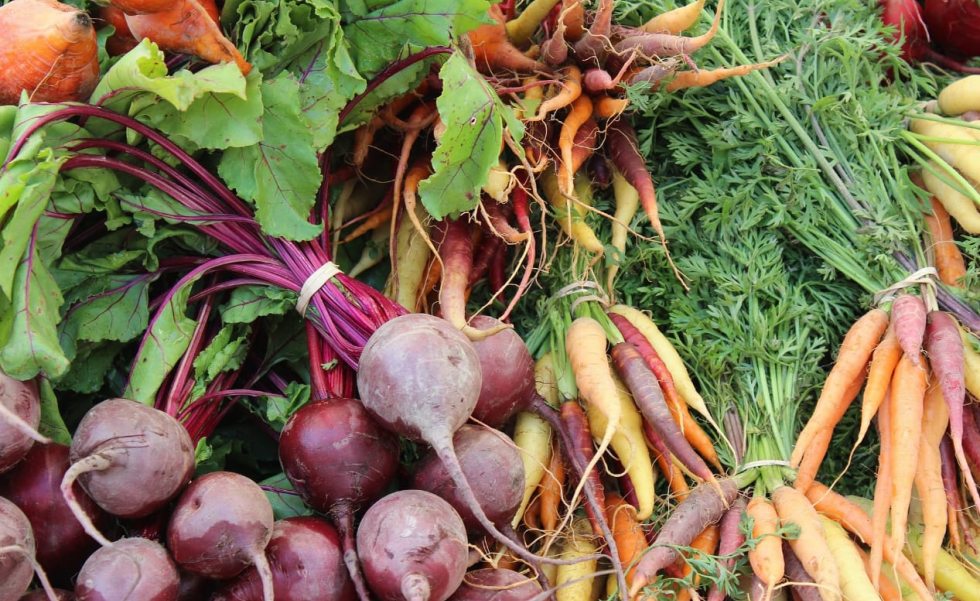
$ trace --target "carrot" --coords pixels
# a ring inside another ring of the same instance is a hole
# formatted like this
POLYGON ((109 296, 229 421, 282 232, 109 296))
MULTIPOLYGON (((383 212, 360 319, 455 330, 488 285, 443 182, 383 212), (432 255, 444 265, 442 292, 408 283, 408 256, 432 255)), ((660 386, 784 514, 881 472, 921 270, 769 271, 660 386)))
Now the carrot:
POLYGON ((688 406, 702 415, 717 430, 718 428, 708 410, 704 400, 697 391, 680 356, 670 342, 648 316, 642 312, 626 305, 618 304, 607 310, 612 320, 612 314, 620 315, 636 328, 655 350, 668 369, 678 394, 688 406))
POLYGON ((561 79, 563 88, 556 95, 543 101, 538 108, 537 113, 532 117, 527 118, 526 121, 530 122, 541 121, 549 114, 571 105, 582 94, 582 75, 581 71, 577 66, 571 65, 564 70, 564 74, 561 79))
POLYGON ((960 523, 962 507, 956 472, 957 467, 952 444, 947 434, 941 441, 940 445, 941 473, 946 497, 948 514, 947 521, 950 543, 953 548, 958 550, 962 544, 962 535, 960 529, 960 523))
POLYGON ((468 32, 468 36, 473 50, 476 67, 482 72, 491 74, 495 71, 500 70, 522 72, 534 72, 543 66, 539 62, 525 55, 512 44, 508 37, 503 15, 498 5, 492 5, 487 12, 494 22, 482 25, 468 32))
POLYGON ((967 463, 963 448, 964 426, 965 379, 964 374, 964 346, 956 322, 949 314, 939 311, 931 311, 928 316, 926 330, 926 349, 930 358, 930 365, 938 380, 948 409, 950 434, 955 454, 966 484, 975 505, 980 506, 980 493, 967 463))
POLYGON ((376 229, 382 225, 388 223, 391 217, 391 209, 393 205, 393 191, 389 191, 378 204, 374 209, 356 219, 351 220, 348 224, 352 224, 360 218, 360 224, 341 239, 341 243, 345 244, 354 240, 376 229))
POLYGON ((958 79, 946 86, 939 94, 937 98, 940 110, 947 115, 957 115, 980 109, 980 104, 978 100, 980 92, 980 75, 970 75, 958 79))
POLYGON ((959 281, 966 273, 965 261, 954 239, 949 213, 934 196, 930 199, 932 214, 925 214, 925 219, 932 243, 931 247, 934 257, 934 263, 941 281, 950 286, 961 286, 959 281))
POLYGON ((842 596, 849 601, 857 601, 861 600, 872 601, 881 598, 870 580, 858 549, 841 526, 831 519, 822 516, 821 520, 825 538, 839 570, 839 579, 842 596))
POLYGON ((583 209, 560 191, 558 178, 552 170, 548 169, 541 174, 539 182, 542 193, 555 210, 558 221, 564 232, 579 246, 589 252, 600 256, 604 251, 604 247, 594 231, 584 220, 583 209))
MULTIPOLYGON (((597 147, 598 130, 598 126, 596 122, 593 118, 589 117, 576 132, 571 145, 570 162, 562 165, 569 165, 568 171, 577 175, 588 159, 592 157, 597 147)), ((587 178, 583 178, 579 181, 586 186, 591 186, 592 182, 587 178)), ((578 200, 585 201, 584 195, 579 195, 578 200)))
POLYGON ((940 452, 939 448, 948 424, 948 411, 939 386, 933 377, 925 396, 923 423, 919 448, 919 455, 914 480, 921 506, 923 527, 922 548, 922 562, 924 579, 929 589, 934 589, 936 562, 947 528, 947 510, 945 489, 943 484, 940 452))
POLYGON ((872 357, 862 400, 861 421, 859 432, 854 448, 864 439, 872 419, 879 409, 885 397, 895 368, 902 354, 902 350, 893 327, 889 327, 884 336, 875 349, 872 357))
POLYGON ((651 175, 647 170, 645 161, 639 150, 635 130, 624 120, 618 120, 609 124, 607 131, 607 141, 613 163, 639 193, 641 205, 655 231, 660 238, 668 262, 673 266, 667 246, 667 240, 660 220, 657 206, 656 193, 651 175))
MULTIPOLYGON (((951 217, 967 232, 973 234, 980 234, 980 210, 973 201, 959 190, 948 184, 933 172, 942 173, 941 168, 933 163, 929 169, 922 170, 922 178, 926 188, 940 202, 951 217)), ((963 146, 973 152, 973 148, 969 146, 963 146)))
POLYGON ((689 493, 690 489, 683 473, 671 456, 667 448, 651 424, 644 422, 643 427, 644 434, 659 470, 664 474, 674 500, 679 503, 684 501, 689 493))
MULTIPOLYGON (((586 465, 592 464, 594 453, 592 438, 593 434, 589 427, 589 421, 580 405, 575 401, 567 401, 561 404, 561 418, 571 441, 575 446, 577 451, 584 459, 586 465)), ((605 506, 605 494, 598 470, 594 469, 584 476, 589 480, 584 486, 591 487, 598 504, 597 510, 601 512, 605 506)), ((598 537, 603 534, 598 522, 599 517, 590 503, 585 503, 586 514, 592 526, 593 531, 598 537)))
POLYGON ((631 74, 629 78, 630 83, 645 83, 652 89, 659 89, 661 83, 675 74, 681 63, 674 60, 666 60, 639 70, 631 74))
POLYGON ((634 345, 649 369, 654 373, 661 387, 668 409, 689 443, 704 459, 721 471, 721 464, 711 440, 690 414, 687 404, 680 400, 670 372, 650 343, 633 324, 622 315, 610 312, 608 316, 627 341, 634 345))
POLYGON ((528 195, 525 187, 527 175, 523 173, 518 179, 518 185, 512 190, 510 203, 513 209, 515 218, 520 229, 527 237, 526 259, 524 272, 512 299, 501 315, 501 319, 506 319, 529 286, 536 259, 536 242, 530 221, 528 195))
MULTIPOLYGON (((902 601, 902 596, 901 591, 896 583, 891 579, 889 570, 891 566, 883 567, 878 571, 878 584, 876 588, 881 598, 881 601, 902 601)), ((869 575, 871 574, 870 560, 868 554, 861 547, 856 547, 862 561, 864 568, 869 575)))
POLYGON ((540 495, 535 495, 532 499, 525 510, 522 517, 522 522, 527 530, 538 531, 543 530, 540 511, 541 505, 541 499, 540 495))
POLYGON ((520 15, 506 23, 506 32, 509 39, 515 44, 519 46, 527 43, 559 0, 532 0, 524 9, 520 15))
POLYGON ((793 585, 791 590, 794 601, 821 601, 822 597, 813 579, 807 572, 800 560, 787 542, 783 541, 782 548, 785 566, 785 572, 787 579, 793 585))
POLYGON ((627 577, 627 583, 631 583, 635 569, 635 564, 648 546, 641 522, 637 517, 635 508, 630 505, 614 492, 606 495, 606 517, 611 525, 613 535, 616 541, 620 560, 623 565, 628 568, 627 577))
POLYGON ((585 8, 582 0, 562 0, 562 7, 559 18, 566 28, 566 38, 570 41, 576 41, 584 35, 585 8))
POLYGON ((764 583, 766 591, 764 597, 765 601, 771 599, 773 589, 784 576, 785 568, 781 540, 777 533, 779 526, 779 518, 773 505, 763 496, 759 495, 754 497, 747 505, 746 512, 753 520, 752 537, 758 540, 756 546, 748 551, 748 558, 754 574, 764 583))
MULTIPOLYGON (((803 492, 814 479, 819 470, 821 463, 829 448, 833 435, 833 429, 827 428, 817 433, 811 441, 798 468, 794 486, 803 492)), ((862 371, 845 390, 841 401, 842 405, 849 406, 859 393, 864 382, 864 372, 862 371)))
POLYGON ((98 17, 114 28, 114 33, 106 41, 106 50, 110 56, 119 56, 133 49, 139 42, 132 36, 125 19, 125 13, 120 9, 112 5, 108 6, 99 7, 97 13, 98 17))
POLYGON ((624 259, 629 226, 639 207, 639 196, 635 188, 626 180, 618 169, 613 168, 612 181, 616 209, 611 227, 611 246, 616 249, 617 255, 612 258, 616 261, 607 268, 606 290, 611 299, 615 297, 614 282, 619 269, 620 262, 624 259))
POLYGON ((621 55, 634 50, 644 57, 653 57, 664 58, 681 55, 691 55, 711 41, 717 32, 720 24, 720 19, 726 0, 720 0, 710 28, 706 33, 695 37, 685 37, 673 34, 657 33, 642 33, 626 37, 614 45, 614 49, 617 54, 621 55))
MULTIPOLYGON (((652 462, 646 446, 643 430, 643 420, 624 384, 616 378, 612 377, 617 387, 617 393, 621 408, 620 424, 612 439, 611 445, 631 482, 637 499, 636 509, 640 520, 647 520, 653 513, 655 498, 654 483, 655 479, 652 462)), ((597 443, 600 441, 599 433, 606 431, 606 420, 604 414, 590 406, 588 412, 588 424, 597 443)))
POLYGON ((914 365, 919 365, 919 358, 925 333, 926 319, 926 310, 925 305, 921 297, 908 294, 901 294, 893 301, 891 312, 891 325, 905 355, 911 360, 914 365))
MULTIPOLYGON (((550 462, 551 454, 551 431, 549 425, 538 416, 529 412, 520 412, 517 416, 514 431, 513 440, 520 453, 524 469, 525 480, 524 491, 521 503, 512 521, 514 528, 521 521, 523 514, 530 502, 532 494, 543 478, 545 465, 550 462)), ((539 371, 536 366, 536 376, 539 371)))
POLYGON ((594 115, 601 119, 610 119, 615 118, 624 112, 629 105, 629 100, 625 98, 615 98, 605 95, 596 98, 594 105, 594 115))
POLYGON ((148 14, 126 15, 126 21, 134 37, 138 39, 147 38, 157 44, 161 50, 193 55, 212 63, 227 62, 234 62, 245 76, 250 72, 251 66, 232 43, 224 36, 219 27, 197 0, 174 0, 167 10, 148 14))
MULTIPOLYGON (((419 291, 425 276, 426 267, 432 256, 431 252, 409 220, 403 216, 399 221, 395 246, 396 265, 392 268, 386 294, 398 303, 412 311, 417 311, 419 304, 419 291)), ((424 222, 429 216, 420 202, 414 206, 416 220, 424 222)))
POLYGON ((892 436, 892 478, 891 531, 890 544, 897 554, 903 546, 916 467, 918 461, 918 452, 922 427, 923 402, 927 384, 927 371, 922 367, 915 366, 907 356, 902 356, 893 376, 890 399, 890 413, 892 436))
POLYGON ((375 229, 367 243, 366 243, 358 260, 347 272, 348 276, 353 278, 357 277, 366 271, 379 264, 387 255, 389 235, 384 226, 389 222, 386 220, 375 229))
POLYGON ((748 601, 768 601, 768 597, 766 595, 766 586, 757 576, 753 574, 750 579, 746 592, 748 601))
POLYGON ((570 537, 563 546, 560 557, 567 560, 578 560, 568 565, 562 565, 558 567, 554 581, 557 589, 555 593, 555 601, 592 601, 593 580, 590 576, 596 571, 597 563, 595 557, 596 547, 588 534, 588 525, 579 520, 572 525, 570 537))
MULTIPOLYGON (((888 314, 877 308, 868 312, 853 324, 841 345, 837 360, 826 380, 816 405, 810 418, 799 435, 791 456, 791 467, 798 467, 808 451, 809 445, 818 432, 833 429, 840 420, 852 400, 846 396, 847 389, 862 373, 888 324, 888 314)), ((808 483, 803 482, 801 487, 805 489, 808 483)))
POLYGON ((693 449, 680 431, 668 409, 658 382, 634 346, 627 342, 614 345, 611 354, 617 372, 629 388, 642 415, 656 430, 672 453, 692 474, 705 481, 714 482, 715 478, 705 462, 693 449))
POLYGON ((597 9, 593 15, 592 23, 579 40, 575 43, 574 50, 577 61, 596 67, 603 65, 609 52, 612 13, 614 4, 613 0, 599 0, 597 9))
POLYGON ((0 31, 4 32, 3 42, 0 46, 0 105, 18 105, 22 91, 26 91, 32 102, 59 102, 87 100, 99 79, 96 33, 92 21, 87 14, 71 6, 52 0, 14 0, 0 7, 0 31))
POLYGON ((556 450, 553 444, 551 452, 551 460, 547 472, 541 481, 539 496, 540 501, 539 514, 542 527, 548 533, 555 534, 558 525, 563 504, 562 499, 562 491, 564 486, 565 476, 564 464, 561 453, 556 450))
MULTIPOLYGON (((872 536, 872 523, 868 515, 870 508, 866 507, 838 494, 819 482, 814 482, 806 493, 816 510, 832 519, 863 541, 868 541, 872 536)), ((883 551, 884 559, 893 565, 900 577, 906 581, 922 601, 932 601, 932 596, 920 577, 911 561, 900 552, 896 552, 886 545, 883 551)), ((872 570, 872 577, 876 573, 872 570)))
POLYGON ((880 586, 879 577, 884 550, 887 531, 887 523, 891 505, 892 473, 892 463, 891 402, 887 401, 882 404, 878 414, 878 429, 880 442, 877 479, 875 485, 870 534, 868 541, 870 545, 869 561, 871 566, 870 573, 873 583, 876 588, 880 586))
MULTIPOLYGON (((969 129, 948 123, 922 119, 912 118, 910 122, 909 128, 913 133, 930 138, 942 139, 938 141, 930 139, 923 140, 924 144, 934 151, 940 158, 959 171, 966 177, 974 181, 980 181, 980 162, 977 158, 975 145, 976 140, 969 129)), ((929 175, 928 170, 923 173, 924 179, 929 175)), ((947 210, 953 215, 952 209, 947 206, 947 210)))
POLYGON ((593 110, 592 102, 589 96, 582 95, 573 102, 569 112, 564 120, 560 131, 558 145, 562 161, 560 172, 560 190, 567 195, 572 194, 574 176, 572 156, 573 142, 576 134, 582 125, 591 117, 593 110))
MULTIPOLYGON (((936 586, 941 591, 950 594, 952 598, 958 601, 980 601, 980 582, 966 566, 944 550, 940 549, 936 559, 936 586)), ((909 533, 907 548, 914 562, 921 567, 923 559, 921 547, 922 531, 914 527, 909 533)))
POLYGON ((567 61, 569 48, 565 36, 567 27, 563 19, 559 19, 558 23, 553 34, 541 45, 541 58, 549 65, 556 67, 563 64, 567 61))
MULTIPOLYGON (((717 555, 721 556, 719 562, 723 571, 719 576, 723 576, 725 572, 732 573, 736 558, 734 554, 745 542, 745 537, 740 528, 740 522, 746 510, 747 503, 744 497, 739 496, 725 513, 720 522, 718 529, 718 536, 717 555)), ((724 601, 726 594, 716 583, 710 587, 707 597, 707 601, 724 601)))
POLYGON ((820 596, 825 601, 841 601, 840 582, 840 572, 826 540, 820 519, 809 499, 797 489, 786 486, 780 486, 770 493, 782 526, 795 523, 800 531, 798 538, 789 541, 789 545, 809 575, 819 587, 820 596))
POLYGON ((706 87, 725 79, 743 76, 755 71, 766 69, 782 62, 787 57, 783 56, 772 60, 753 64, 707 70, 677 72, 673 78, 666 85, 666 91, 671 92, 696 87, 706 87))
POLYGON ((638 29, 648 33, 659 33, 677 35, 696 24, 706 0, 694 0, 693 2, 655 16, 642 25, 638 29))
POLYGON ((650 582, 654 580, 658 572, 676 561, 679 555, 673 546, 689 546, 696 536, 709 525, 717 522, 735 499, 738 493, 738 482, 731 477, 717 481, 717 487, 704 483, 694 489, 683 503, 679 504, 669 516, 657 536, 655 543, 643 556, 637 564, 630 590, 629 598, 632 598, 650 582))
MULTIPOLYGON (((710 524, 695 537, 690 546, 693 552, 688 555, 693 559, 698 559, 698 552, 705 555, 715 555, 718 547, 720 535, 720 529, 718 524, 710 524)), ((693 571, 691 564, 683 560, 682 575, 683 578, 688 578, 693 571)), ((683 589, 678 597, 678 601, 691 598, 691 589, 683 589)), ((694 586, 696 587, 700 579, 698 575, 694 577, 694 586)))

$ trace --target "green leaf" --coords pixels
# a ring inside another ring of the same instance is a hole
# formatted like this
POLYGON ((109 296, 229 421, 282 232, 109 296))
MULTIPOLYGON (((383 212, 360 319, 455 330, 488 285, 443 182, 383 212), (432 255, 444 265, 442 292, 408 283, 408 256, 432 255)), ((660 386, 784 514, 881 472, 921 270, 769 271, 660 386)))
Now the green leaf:
POLYGON ((226 323, 251 323, 261 317, 272 315, 283 315, 294 309, 296 301, 296 294, 290 291, 279 288, 267 286, 241 286, 232 290, 228 300, 220 309, 222 321, 226 323))
MULTIPOLYGON (((274 518, 278 520, 294 517, 314 515, 314 511, 304 504, 298 493, 289 494, 265 490, 265 494, 273 508, 274 518)), ((283 472, 260 481, 261 485, 292 491, 295 489, 283 472)))
POLYGON ((401 54, 406 45, 422 47, 450 44, 453 39, 478 26, 489 21, 487 13, 490 4, 485 0, 400 0, 355 19, 344 27, 360 74, 370 77, 380 71, 401 54))
POLYGON ((248 350, 249 332, 247 327, 243 328, 225 324, 215 335, 205 348, 198 354, 193 363, 195 384, 189 399, 194 400, 205 393, 206 388, 220 373, 234 370, 240 368, 248 350))
POLYGON ((338 22, 329 36, 296 61, 297 65, 294 71, 302 67, 300 85, 302 110, 307 120, 313 126, 314 146, 321 151, 332 143, 337 131, 339 113, 349 100, 365 89, 366 83, 357 70, 347 48, 347 44, 338 22))
POLYGON ((14 294, 8 306, 0 308, 0 368, 9 375, 17 379, 26 380, 43 373, 50 378, 58 378, 68 370, 69 361, 59 343, 57 327, 60 318, 59 309, 63 301, 59 288, 43 262, 33 253, 27 253, 16 269, 13 282, 14 294))
POLYGON ((91 342, 114 341, 124 342, 134 339, 146 329, 149 318, 148 297, 151 278, 144 275, 135 276, 115 273, 98 279, 105 283, 106 289, 72 306, 65 317, 62 336, 91 342))
POLYGON ((66 445, 71 445, 71 435, 60 413, 56 396, 50 382, 42 377, 39 381, 38 389, 41 403, 41 414, 38 432, 49 438, 55 443, 66 445))
POLYGON ((294 240, 308 240, 318 235, 322 228, 308 223, 308 215, 314 204, 321 179, 311 128, 302 114, 298 82, 290 75, 285 74, 262 84, 262 93, 265 110, 263 117, 263 141, 253 146, 230 149, 223 154, 218 169, 220 176, 244 198, 252 202, 256 208, 256 217, 266 235, 294 240))
POLYGON ((209 66, 197 72, 182 70, 168 76, 164 53, 152 42, 144 38, 138 45, 122 57, 103 75, 91 96, 91 103, 97 103, 110 92, 117 92, 102 103, 106 108, 125 113, 135 98, 147 92, 166 101, 178 110, 184 111, 197 99, 207 93, 231 94, 246 100, 246 82, 238 67, 232 63, 225 63, 209 66))
POLYGON ((129 399, 149 405, 153 404, 157 392, 163 381, 185 352, 191 339, 197 321, 186 317, 186 309, 192 286, 196 279, 182 285, 158 311, 151 322, 136 355, 123 396, 129 399))
POLYGON ((79 341, 71 358, 71 364, 67 373, 57 381, 57 389, 71 391, 83 394, 92 394, 100 391, 105 384, 105 379, 113 365, 114 360, 124 347, 122 343, 106 342, 92 343, 79 341))
POLYGON ((498 163, 504 131, 504 123, 513 124, 515 138, 519 139, 523 132, 510 109, 502 104, 494 91, 485 80, 467 61, 461 53, 455 53, 441 68, 440 74, 444 88, 437 101, 439 114, 446 127, 432 158, 433 174, 418 185, 422 202, 430 214, 437 219, 473 209, 479 202, 481 188, 486 183, 490 169, 498 163))
POLYGON ((265 407, 263 418, 277 431, 281 431, 288 419, 300 408, 309 402, 311 397, 311 390, 309 385, 290 381, 283 396, 273 396, 263 397, 258 403, 264 403, 265 407))

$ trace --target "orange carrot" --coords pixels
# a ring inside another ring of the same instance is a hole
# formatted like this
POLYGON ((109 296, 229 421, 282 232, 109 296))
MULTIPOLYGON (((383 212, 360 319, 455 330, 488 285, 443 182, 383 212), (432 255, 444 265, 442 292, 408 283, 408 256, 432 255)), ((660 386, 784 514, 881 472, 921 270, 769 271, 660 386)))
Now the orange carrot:
POLYGON ((892 483, 891 528, 890 545, 897 554, 904 548, 909 508, 917 463, 922 424, 924 395, 927 387, 928 373, 923 367, 915 366, 907 356, 903 355, 896 367, 892 382, 890 400, 892 440, 892 483))
POLYGON ((799 527, 799 537, 788 541, 789 546, 808 574, 818 586, 820 597, 825 601, 841 601, 840 580, 840 571, 824 534, 823 524, 810 500, 797 489, 786 486, 779 486, 770 493, 782 526, 793 524, 799 527))
MULTIPOLYGON (((818 482, 814 482, 808 490, 806 494, 816 510, 835 521, 847 530, 865 542, 871 538, 872 532, 871 521, 864 509, 857 504, 833 491, 818 482)), ((884 550, 884 559, 893 565, 901 578, 905 580, 922 601, 933 601, 933 597, 917 572, 911 561, 901 553, 894 553, 892 549, 886 546, 884 550)), ((874 577, 873 570, 870 576, 874 577)))
MULTIPOLYGON (((877 479, 875 485, 871 521, 870 540, 866 539, 870 546, 869 562, 871 566, 869 572, 873 584, 877 589, 880 585, 879 578, 882 562, 886 536, 887 522, 891 504, 892 461, 891 430, 891 402, 887 400, 882 403, 877 415, 879 436, 880 442, 877 479)), ((884 398, 888 398, 887 391, 884 398)))
POLYGON ((157 44, 161 50, 193 55, 212 63, 227 62, 235 62, 243 74, 247 75, 251 71, 251 66, 232 43, 227 39, 202 5, 196 0, 174 0, 171 7, 167 10, 150 14, 127 15, 126 19, 133 36, 138 39, 147 38, 157 44))
MULTIPOLYGON (((879 569, 878 585, 877 590, 881 597, 882 601, 902 601, 902 597, 901 592, 894 582, 888 577, 887 573, 882 574, 883 570, 879 569)), ((866 571, 871 575, 870 559, 868 553, 862 548, 858 546, 857 550, 863 561, 866 571)))
POLYGON ((625 501, 617 493, 608 493, 606 497, 606 512, 617 546, 619 557, 623 566, 628 568, 626 579, 629 584, 632 580, 634 571, 633 567, 648 546, 642 525, 636 518, 636 511, 634 507, 625 501))
POLYGON ((695 0, 691 3, 657 15, 638 28, 647 33, 663 33, 676 35, 693 26, 697 22, 706 0, 695 0))
POLYGON ((562 77, 562 89, 558 93, 542 102, 538 108, 536 115, 525 120, 531 122, 543 120, 547 115, 570 105, 582 94, 582 74, 580 69, 576 65, 571 65, 565 69, 564 77, 562 77))
MULTIPOLYGON (((887 313, 876 307, 857 320, 847 333, 839 351, 837 360, 826 380, 811 417, 799 435, 791 456, 791 465, 798 468, 805 455, 810 452, 810 444, 819 432, 832 430, 840 420, 853 398, 848 398, 846 392, 856 379, 861 377, 870 358, 889 322, 887 313)), ((797 486, 805 490, 809 483, 797 481, 797 486)), ((821 453, 818 463, 824 458, 821 453)))
POLYGON ((545 531, 552 534, 556 532, 562 507, 562 494, 565 478, 565 470, 561 453, 553 448, 549 468, 540 484, 539 503, 539 514, 541 525, 545 531))
POLYGON ((584 33, 585 11, 583 0, 562 0, 561 19, 566 28, 566 39, 573 42, 579 40, 584 33))
POLYGON ((685 500, 690 491, 689 487, 683 472, 671 456, 666 446, 651 424, 645 421, 643 425, 644 434, 651 452, 651 456, 655 461, 659 469, 667 480, 668 487, 672 494, 675 502, 680 503, 685 500))
POLYGON ((885 396, 895 368, 902 354, 902 350, 897 337, 893 328, 889 327, 884 337, 875 349, 872 357, 862 401, 861 421, 859 433, 854 444, 855 448, 864 439, 873 417, 878 411, 885 396))
POLYGON ((609 119, 617 117, 628 107, 629 103, 628 99, 624 98, 615 98, 605 95, 596 98, 595 105, 594 115, 601 119, 609 119))
POLYGON ((965 261, 954 239, 950 217, 943 205, 933 196, 931 201, 932 214, 924 217, 929 230, 934 258, 934 263, 941 281, 950 286, 961 286, 959 281, 966 273, 965 261))
POLYGON ((171 0, 111 0, 111 5, 129 15, 158 13, 166 10, 170 8, 172 4, 171 0))
POLYGON ((524 513, 522 520, 526 528, 533 530, 542 530, 541 517, 541 501, 540 494, 533 497, 529 503, 524 513))
POLYGON ((96 86, 99 76, 96 35, 91 19, 87 14, 71 6, 52 0, 14 0, 0 7, 0 30, 3 34, 3 41, 0 45, 0 105, 18 104, 22 91, 26 91, 32 102, 59 102, 85 100, 96 86))
POLYGON ((785 60, 785 56, 765 62, 740 66, 707 70, 677 72, 673 78, 666 84, 666 91, 671 92, 694 87, 705 87, 725 79, 746 75, 754 71, 765 69, 773 66, 785 60))
POLYGON ((615 52, 621 56, 631 51, 637 51, 641 56, 665 58, 681 55, 688 55, 692 54, 710 42, 718 31, 725 0, 720 0, 711 27, 707 32, 695 37, 686 37, 677 35, 661 33, 640 33, 626 37, 614 45, 615 52))
POLYGON ((504 22, 504 16, 498 5, 491 5, 488 14, 496 22, 482 25, 472 30, 467 34, 473 50, 475 63, 479 71, 486 73, 492 73, 496 71, 506 71, 531 72, 543 67, 541 63, 525 55, 510 42, 504 22))
POLYGON ((560 132, 558 144, 562 161, 560 176, 560 190, 567 195, 571 195, 573 191, 573 180, 574 176, 572 155, 573 149, 573 142, 576 134, 581 127, 592 115, 593 107, 590 97, 582 95, 573 102, 570 110, 563 122, 560 132))
POLYGON ((918 463, 915 472, 914 481, 921 505, 923 529, 921 544, 923 578, 930 589, 935 589, 936 563, 947 528, 947 508, 946 495, 941 472, 940 446, 949 422, 948 410, 939 384, 933 374, 925 394, 918 463))
POLYGON ((782 550, 782 539, 776 535, 779 527, 779 518, 773 505, 763 496, 756 496, 748 504, 746 512, 753 520, 752 538, 758 539, 756 546, 748 551, 748 556, 753 572, 765 585, 766 591, 764 598, 767 601, 771 598, 773 589, 782 579, 784 575, 784 560, 782 550))
MULTIPOLYGON (((701 531, 690 544, 690 548, 708 555, 713 555, 716 551, 719 543, 720 535, 720 529, 718 524, 711 524, 701 531)), ((689 563, 684 562, 682 569, 682 575, 686 578, 692 573, 693 569, 689 563)), ((690 589, 683 589, 678 596, 678 601, 682 601, 685 599, 690 599, 690 589)), ((695 577, 695 587, 701 578, 695 577)), ((692 553, 692 558, 698 557, 692 553)))

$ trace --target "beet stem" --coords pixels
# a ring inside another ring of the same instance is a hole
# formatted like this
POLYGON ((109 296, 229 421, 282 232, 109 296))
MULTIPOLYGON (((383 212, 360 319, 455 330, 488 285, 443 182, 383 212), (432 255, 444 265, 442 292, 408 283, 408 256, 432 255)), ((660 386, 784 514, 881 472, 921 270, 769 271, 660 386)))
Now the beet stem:
POLYGON ((360 601, 372 601, 370 593, 362 575, 354 537, 353 518, 353 510, 349 503, 342 502, 335 505, 331 510, 331 515, 341 537, 343 559, 360 601))
POLYGON ((31 553, 21 545, 12 545, 8 546, 0 547, 0 556, 10 553, 20 553, 31 565, 47 596, 50 601, 58 601, 59 597, 54 590, 43 568, 31 553))
POLYGON ((39 433, 19 416, 2 403, 0 403, 0 421, 5 421, 10 425, 16 428, 19 432, 37 442, 47 444, 52 441, 39 433))
POLYGON ((65 473, 60 486, 64 498, 66 503, 87 534, 102 546, 108 546, 112 544, 96 527, 89 516, 81 507, 74 493, 73 486, 78 477, 85 473, 108 469, 111 465, 110 459, 101 454, 93 454, 85 457, 71 465, 65 473))

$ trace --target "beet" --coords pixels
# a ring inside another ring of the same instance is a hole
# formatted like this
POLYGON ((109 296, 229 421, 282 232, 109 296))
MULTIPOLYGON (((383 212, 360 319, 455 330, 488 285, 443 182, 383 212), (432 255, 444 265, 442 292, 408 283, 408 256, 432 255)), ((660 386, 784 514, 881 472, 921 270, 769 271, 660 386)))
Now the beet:
POLYGON ((236 473, 219 471, 210 473, 194 480, 182 494, 172 514, 167 533, 168 546, 177 564, 183 569, 209 578, 228 579, 236 576, 251 565, 256 566, 264 586, 265 599, 272 599, 272 575, 264 551, 272 535, 274 517, 272 508, 262 489, 253 481, 236 473))
POLYGON ((963 59, 980 56, 980 4, 975 0, 926 0, 923 16, 934 44, 952 56, 963 59))
POLYGON ((85 414, 76 431, 70 455, 73 464, 66 473, 61 485, 62 493, 78 519, 92 537, 104 545, 110 544, 94 527, 78 506, 72 491, 72 484, 77 478, 86 492, 107 513, 126 518, 135 518, 147 516, 160 508, 180 492, 192 475, 194 467, 194 448, 187 432, 177 420, 163 412, 136 402, 123 399, 110 399, 97 404, 85 414))
POLYGON ((318 511, 331 515, 340 532, 346 565, 362 600, 367 601, 368 595, 360 574, 353 539, 353 513, 359 506, 372 502, 383 494, 398 470, 398 447, 393 437, 381 428, 357 400, 340 398, 309 403, 294 413, 282 430, 279 447, 280 459, 285 474, 307 504, 318 511))
POLYGON ((27 591, 33 578, 34 571, 30 560, 35 554, 35 542, 29 520, 23 512, 9 500, 0 496, 0 558, 0 601, 15 600, 27 591))
MULTIPOLYGON (((482 384, 476 406, 472 413, 472 418, 498 429, 505 424, 519 411, 527 408, 534 390, 534 362, 523 340, 513 329, 506 329, 473 343, 480 361, 482 376, 482 384)), ((472 326, 482 330, 486 330, 501 325, 500 321, 488 316, 475 316, 470 322, 472 326)))
POLYGON ((199 601, 203 599, 208 599, 213 586, 214 581, 210 580, 199 575, 182 570, 178 570, 179 578, 179 583, 177 597, 177 601, 199 601))
POLYGON ((373 592, 384 601, 444 601, 459 587, 465 573, 468 555, 468 546, 465 529, 461 519, 449 504, 431 493, 415 490, 403 490, 391 494, 377 501, 365 514, 357 530, 357 546, 365 576, 373 592))
MULTIPOLYGON (((0 495, 10 500, 24 512, 32 525, 36 546, 36 558, 55 583, 68 585, 85 560, 98 546, 97 542, 86 534, 84 528, 75 517, 60 492, 60 484, 69 465, 69 447, 55 443, 34 445, 22 461, 0 479, 0 495)), ((76 484, 74 492, 81 507, 97 527, 101 530, 109 526, 109 517, 76 484)))
MULTIPOLYGON (((522 500, 525 481, 524 468, 518 450, 502 433, 471 425, 464 425, 454 435, 454 446, 463 471, 488 518, 497 525, 502 527, 509 524, 522 500)), ((435 453, 431 453, 418 463, 418 469, 413 480, 413 487, 433 493, 445 500, 457 511, 469 531, 481 531, 480 524, 462 498, 444 465, 435 453)))
POLYGON ((542 590, 537 581, 512 570, 487 568, 472 571, 465 574, 463 583, 451 597, 449 601, 530 601, 541 594, 542 590))
POLYGON ((124 538, 98 550, 88 558, 78 575, 75 588, 75 595, 78 601, 176 601, 179 581, 176 567, 164 548, 159 543, 143 538, 124 538))
MULTIPOLYGON (((19 601, 49 601, 48 594, 42 590, 38 590, 27 593, 20 598, 19 601)), ((53 589, 57 601, 75 601, 75 597, 72 592, 61 589, 53 589)))
POLYGON ((929 48, 929 34, 922 16, 921 6, 914 0, 879 0, 883 9, 882 16, 882 22, 888 25, 894 26, 893 42, 897 43, 904 38, 901 55, 907 62, 922 60, 929 48))
POLYGON ((36 385, 33 381, 21 382, 0 371, 0 473, 7 471, 23 458, 36 440, 47 441, 36 432, 40 419, 40 402, 36 385))
MULTIPOLYGON (((327 521, 314 517, 295 517, 276 521, 271 539, 266 549, 266 556, 272 569, 276 601, 353 601, 356 595, 343 560, 339 534, 327 521)), ((210 601, 260 601, 262 597, 262 584, 255 568, 249 568, 234 580, 226 584, 212 597, 210 601)))

